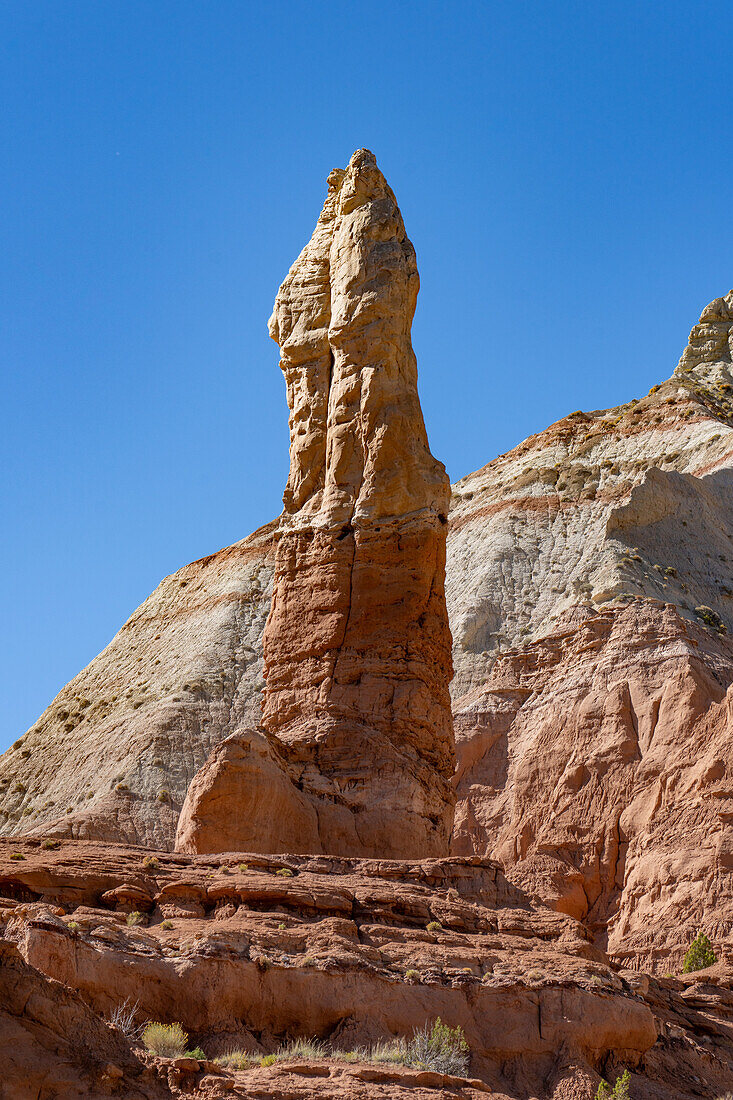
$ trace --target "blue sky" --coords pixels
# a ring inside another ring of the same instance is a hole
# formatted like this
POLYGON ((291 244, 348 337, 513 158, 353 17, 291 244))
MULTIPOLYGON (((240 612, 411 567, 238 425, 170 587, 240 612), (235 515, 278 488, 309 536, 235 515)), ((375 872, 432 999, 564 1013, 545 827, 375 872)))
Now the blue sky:
POLYGON ((723 9, 711 3, 436 2, 303 2, 7 0, 1 4, 0 333, 4 377, 2 595, 0 750, 27 729, 62 686, 98 652, 165 574, 243 536, 278 513, 288 464, 285 391, 266 324, 279 283, 313 229, 331 167, 344 166, 355 147, 371 147, 398 197, 423 280, 414 329, 423 407, 433 450, 455 480, 572 409, 610 406, 643 393, 670 374, 702 306, 732 286, 730 46, 723 9))

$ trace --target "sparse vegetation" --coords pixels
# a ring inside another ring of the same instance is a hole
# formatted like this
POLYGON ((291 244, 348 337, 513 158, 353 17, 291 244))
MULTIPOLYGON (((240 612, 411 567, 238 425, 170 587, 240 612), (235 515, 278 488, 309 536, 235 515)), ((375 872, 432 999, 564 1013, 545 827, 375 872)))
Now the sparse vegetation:
POLYGON ((143 923, 145 919, 142 913, 138 911, 134 911, 129 913, 128 913, 125 919, 128 926, 136 926, 143 923))
POLYGON ((695 972, 713 965, 716 961, 711 942, 704 932, 700 931, 691 944, 685 956, 683 967, 683 973, 695 972))
POLYGON ((442 931, 442 924, 434 919, 426 925, 426 930, 429 932, 434 933, 442 931))
POLYGON ((399 1038, 348 1051, 334 1050, 318 1039, 299 1038, 289 1042, 276 1052, 260 1057, 237 1048, 217 1058, 217 1063, 231 1069, 245 1069, 257 1062, 265 1068, 279 1062, 328 1059, 339 1062, 357 1062, 399 1064, 453 1075, 465 1075, 469 1065, 470 1051, 461 1027, 451 1028, 437 1018, 434 1023, 414 1032, 410 1039, 399 1038))
POLYGON ((129 788, 126 784, 122 783, 118 783, 115 789, 120 792, 124 792, 129 790, 129 788))
POLYGON ((596 1100, 629 1100, 629 1087, 630 1075, 627 1069, 617 1078, 612 1088, 603 1078, 599 1084, 596 1096, 596 1100))
POLYGON ((294 872, 290 869, 284 867, 277 870, 276 875, 283 877, 293 877, 294 872))
POLYGON ((244 1051, 240 1049, 234 1049, 216 1058, 215 1062, 225 1068, 236 1070, 246 1070, 253 1062, 258 1060, 257 1056, 244 1051))
POLYGON ((200 1046, 198 1046, 190 1050, 185 1051, 184 1057, 200 1060, 206 1059, 206 1054, 200 1046))
POLYGON ((161 924, 161 928, 164 930, 172 930, 174 926, 172 921, 166 918, 161 924))
POLYGON ((77 933, 80 928, 80 924, 77 922, 72 920, 67 923, 67 928, 73 933, 77 933))
POLYGON ((722 634, 727 633, 727 629, 718 613, 704 604, 695 608, 695 613, 700 620, 707 626, 722 634))
POLYGON ((427 1024, 421 1029, 414 1032, 407 1045, 408 1064, 420 1066, 439 1073, 466 1075, 470 1058, 469 1048, 461 1027, 452 1028, 445 1024, 438 1017, 430 1028, 427 1024))
POLYGON ((12 853, 9 858, 13 861, 23 861, 26 857, 21 853, 12 853))
POLYGON ((166 803, 170 801, 170 795, 168 789, 161 789, 158 793, 157 800, 162 803, 166 803))
POLYGON ((119 1030, 128 1038, 132 1040, 140 1038, 143 1028, 135 1023, 135 1019, 139 1006, 138 1000, 131 1004, 129 997, 109 1011, 105 1017, 106 1021, 113 1027, 119 1030))
POLYGON ((240 863, 238 867, 239 871, 242 872, 246 872, 250 869, 247 863, 240 863))
POLYGON ((406 980, 412 982, 419 983, 421 979, 420 973, 415 969, 406 969, 404 976, 406 980))
POLYGON ((147 856, 143 861, 143 867, 147 870, 153 870, 158 869, 160 865, 159 861, 156 857, 152 856, 147 856))
POLYGON ((277 1052, 266 1057, 273 1059, 268 1064, 281 1061, 308 1060, 318 1060, 328 1057, 329 1053, 325 1045, 317 1039, 305 1039, 299 1038, 288 1043, 277 1052))
POLYGON ((188 1035, 183 1029, 180 1023, 175 1023, 168 1025, 158 1022, 151 1021, 145 1027, 141 1036, 144 1046, 152 1053, 160 1057, 176 1058, 184 1056, 188 1043, 188 1035))

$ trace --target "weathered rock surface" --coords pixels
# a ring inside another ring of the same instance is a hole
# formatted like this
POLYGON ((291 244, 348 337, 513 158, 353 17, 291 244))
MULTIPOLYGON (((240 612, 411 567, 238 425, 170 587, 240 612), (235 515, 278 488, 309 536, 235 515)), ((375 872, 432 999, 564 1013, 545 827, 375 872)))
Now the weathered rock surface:
POLYGON ((725 951, 733 928, 733 883, 730 877, 730 726, 728 689, 733 679, 733 650, 726 631, 733 628, 733 447, 729 336, 731 295, 704 310, 703 317, 716 317, 715 341, 705 341, 706 327, 698 325, 674 375, 642 400, 613 411, 570 416, 458 484, 454 493, 448 590, 453 624, 458 687, 454 704, 458 757, 455 851, 491 854, 531 894, 591 923, 613 956, 633 966, 677 967, 696 930, 704 926, 725 951))
POLYGON ((696 930, 704 928, 726 955, 733 947, 731 935, 732 868, 731 692, 725 689, 733 680, 733 643, 727 638, 685 621, 672 606, 641 598, 621 606, 612 604, 579 621, 571 615, 552 634, 499 657, 486 684, 465 698, 457 716, 459 808, 454 843, 457 852, 486 852, 501 861, 510 879, 534 896, 588 924, 611 955, 623 964, 664 971, 679 967, 696 930))
POLYGON ((189 791, 181 816, 176 847, 190 852, 248 849, 287 850, 395 857, 447 854, 452 826, 454 759, 449 684, 452 672, 445 592, 445 549, 449 486, 444 468, 430 453, 417 393, 417 368, 409 336, 419 284, 414 252, 392 193, 370 152, 359 150, 344 171, 331 173, 326 201, 314 233, 279 290, 269 330, 280 346, 290 412, 290 474, 284 497, 285 511, 277 530, 272 604, 264 635, 265 685, 262 722, 267 738, 247 731, 215 753, 189 791), (274 779, 276 805, 268 799, 274 770, 285 757, 283 777, 274 779), (287 799, 289 791, 294 805, 291 822, 287 799))
MULTIPOLYGON (((733 299, 730 294, 707 307, 672 378, 641 400, 607 411, 572 414, 455 485, 451 502, 446 595, 453 634, 454 706, 460 716, 462 698, 485 683, 499 654, 552 633, 569 612, 583 620, 625 593, 671 603, 686 621, 701 622, 696 608, 708 608, 733 631, 732 530, 733 433, 731 429, 730 332, 733 299)), ((272 524, 236 545, 189 566, 163 581, 102 653, 64 689, 19 744, 0 759, 0 829, 7 834, 50 829, 60 833, 171 846, 186 790, 213 748, 225 738, 259 721, 263 683, 262 637, 271 599, 275 549, 272 524)), ((462 740, 467 736, 466 721, 459 717, 462 740)))
MULTIPOLYGON (((634 1100, 690 1100, 724 1093, 733 1070, 733 971, 727 954, 713 969, 681 979, 659 978, 613 966, 583 923, 530 900, 492 861, 473 857, 415 861, 363 860, 324 856, 187 856, 64 839, 56 850, 43 849, 38 840, 1 840, 0 845, 0 929, 13 957, 12 984, 21 972, 23 989, 0 1002, 16 1028, 33 1029, 40 1002, 47 1016, 38 1057, 46 1067, 58 1035, 77 1034, 86 1046, 83 1068, 90 1095, 156 1096, 389 1097, 409 1095, 418 1100, 451 1095, 563 1099, 595 1095, 600 1073, 611 1079, 629 1067, 634 1100), (436 1017, 463 1029, 471 1047, 470 1078, 457 1078, 409 1067, 321 1059, 261 1065, 232 1073, 192 1059, 185 1068, 150 1055, 101 1020, 127 998, 139 1019, 179 1020, 210 1059, 237 1047, 260 1057, 275 1051, 286 1038, 320 1038, 328 1049, 345 1052, 410 1033, 436 1017), (124 1088, 102 1084, 105 1064, 112 1062, 124 1076, 124 1088)), ((55 1063, 44 1080, 55 1084, 61 1071, 55 1063)), ((63 1070, 76 1082, 73 1053, 63 1070)), ((9 970, 0 966, 0 987, 9 970)))
MULTIPOLYGON (((733 629, 731 329, 732 294, 706 308, 672 377, 640 400, 615 409, 569 416, 453 486, 446 593, 454 637, 454 709, 458 742, 456 850, 494 856, 527 895, 584 920, 613 959, 634 967, 676 968, 692 934, 703 925, 724 956, 731 944, 730 723, 731 647, 725 632, 733 629)), ((262 679, 261 647, 277 553, 273 526, 166 579, 100 656, 63 691, 31 731, 0 762, 0 802, 6 834, 38 830, 171 845, 178 813, 191 781, 217 744, 217 759, 273 752, 273 744, 240 732, 257 721, 262 679)), ((286 497, 286 536, 316 530, 325 495, 327 463, 309 485, 296 462, 286 497)), ((300 837, 318 828, 308 807, 296 817, 292 790, 302 775, 284 753, 277 772, 300 837)), ((320 436, 316 412, 293 422, 320 454, 328 435, 327 415, 320 436)), ((275 783, 270 813, 281 851, 296 846, 276 807, 284 805, 275 783)), ((274 688, 268 707, 284 729, 292 717, 286 693, 274 688)), ((292 368, 293 407, 304 411, 294 387, 307 375, 292 368)), ((237 771, 238 798, 246 797, 246 769, 237 771)))
POLYGON ((170 1095, 169 1091, 149 1073, 123 1036, 109 1026, 69 987, 45 976, 25 961, 15 942, 0 938, 0 1042, 2 1049, 0 1095, 5 1100, 26 1100, 46 1096, 62 1097, 66 1100, 94 1100, 111 1095, 113 1091, 135 1100, 149 1100, 170 1095))
POLYGON ((92 663, 63 689, 26 736, 0 758, 0 829, 6 833, 23 833, 35 829, 69 835, 171 846, 179 814, 189 785, 215 745, 240 726, 259 721, 262 680, 262 634, 270 600, 274 557, 273 525, 230 547, 189 565, 164 580, 92 663))

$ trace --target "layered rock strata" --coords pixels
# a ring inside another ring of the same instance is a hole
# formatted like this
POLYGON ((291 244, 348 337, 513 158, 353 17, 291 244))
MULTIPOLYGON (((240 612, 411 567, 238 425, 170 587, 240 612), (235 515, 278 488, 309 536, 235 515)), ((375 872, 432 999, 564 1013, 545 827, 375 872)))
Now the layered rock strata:
MULTIPOLYGON (((607 921, 610 951, 636 965, 675 966, 701 922, 725 945, 730 938, 727 838, 726 694, 731 679, 726 630, 733 631, 733 495, 733 448, 730 340, 733 295, 707 306, 672 377, 641 399, 610 410, 572 414, 453 486, 448 545, 447 600, 454 637, 454 708, 458 733, 459 769, 456 841, 459 850, 497 855, 530 892, 593 923, 602 939, 607 921), (672 709, 662 697, 675 683, 679 706, 672 709), (624 806, 632 801, 649 816, 646 824, 624 806), (715 750, 708 779, 697 771, 715 750), (520 821, 524 831, 515 846, 510 837, 520 821)), ((167 579, 94 662, 66 687, 33 728, 0 762, 0 799, 4 832, 42 831, 147 841, 170 847, 184 794, 212 748, 257 719, 262 681, 262 636, 270 603, 276 551, 272 527, 167 579)), ((274 753, 273 741, 254 731, 246 744, 222 746, 219 753, 237 755, 237 784, 247 779, 240 761, 274 753)), ((284 758, 274 761, 298 830, 318 829, 312 807, 297 817, 284 758)), ((290 482, 291 502, 323 499, 322 489, 304 490, 297 474, 290 482)), ((273 788, 272 819, 283 820, 281 795, 273 788)), ((299 523, 302 506, 286 513, 285 525, 299 523)), ((279 837, 282 851, 291 846, 287 832, 279 837)))
POLYGON ((444 594, 446 529, 450 487, 444 468, 430 453, 417 393, 417 371, 410 333, 419 284, 415 255, 393 195, 370 152, 359 149, 344 172, 331 172, 325 204, 313 235, 279 290, 269 330, 279 345, 290 413, 290 471, 276 543, 272 604, 264 635, 265 686, 262 721, 266 737, 246 730, 214 756, 191 789, 179 822, 178 847, 191 852, 251 847, 256 834, 262 851, 297 850, 398 857, 445 854, 448 850, 454 798, 452 789, 451 642, 444 594))
POLYGON ((642 1100, 686 1100, 723 1095, 733 1066, 733 1000, 730 953, 709 970, 680 978, 656 978, 610 964, 582 922, 532 901, 491 861, 474 857, 416 861, 363 860, 324 856, 243 854, 194 858, 115 845, 63 840, 57 849, 43 848, 37 839, 0 842, 0 1033, 9 1040, 5 1055, 11 1100, 24 1098, 23 1079, 70 1096, 229 1096, 325 1098, 407 1096, 420 1099, 492 1094, 502 1100, 532 1096, 548 1100, 595 1096, 600 1074, 612 1081, 626 1068, 631 1071, 631 1095, 642 1100), (402 1065, 369 1063, 367 1047, 410 1035, 437 1017, 464 1030, 471 1054, 466 1078, 402 1065), (102 1022, 125 1000, 137 1024, 147 1019, 178 1020, 206 1056, 186 1060, 152 1059, 136 1038, 102 1022), (292 1038, 321 1041, 321 1050, 281 1063, 266 1057, 292 1038), (227 1068, 208 1061, 234 1049, 251 1053, 251 1064, 227 1068))

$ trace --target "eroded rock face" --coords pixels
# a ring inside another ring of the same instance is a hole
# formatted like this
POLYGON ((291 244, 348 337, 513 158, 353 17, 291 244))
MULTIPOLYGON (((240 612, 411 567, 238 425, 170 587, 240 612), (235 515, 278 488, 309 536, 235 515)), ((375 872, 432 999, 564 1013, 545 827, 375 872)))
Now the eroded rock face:
POLYGON ((623 606, 612 605, 590 617, 568 616, 554 633, 498 659, 485 686, 465 698, 456 717, 459 797, 454 844, 457 852, 485 852, 500 860, 512 881, 546 903, 583 921, 620 963, 664 970, 678 966, 698 928, 705 928, 719 945, 730 941, 733 860, 730 691, 733 674, 733 643, 726 637, 684 621, 672 607, 652 600, 635 600, 623 606))
POLYGON ((290 413, 290 474, 284 497, 285 510, 277 532, 272 604, 264 634, 264 692, 262 724, 265 733, 239 732, 210 759, 192 786, 182 811, 176 843, 180 851, 210 851, 253 848, 399 857, 446 854, 453 818, 453 748, 449 685, 452 669, 444 584, 449 483, 443 466, 431 456, 417 394, 417 370, 409 335, 419 286, 415 255, 393 195, 370 152, 359 149, 345 171, 331 172, 325 205, 313 235, 279 290, 269 330, 280 347, 290 413))
POLYGON ((279 343, 290 411, 290 475, 284 497, 285 511, 278 531, 272 604, 264 636, 265 686, 262 724, 287 746, 288 756, 299 763, 299 783, 315 796, 325 850, 414 856, 446 852, 452 823, 452 723, 448 687, 451 675, 450 638, 444 592, 446 525, 450 489, 444 468, 430 453, 417 393, 417 369, 409 335, 418 291, 417 263, 397 205, 371 152, 359 150, 345 172, 332 172, 325 206, 313 236, 280 289, 270 323, 271 336, 279 343))
POLYGON ((733 653, 726 632, 733 628, 733 442, 729 348, 728 296, 708 306, 674 375, 640 400, 612 410, 572 414, 455 485, 449 541, 448 597, 455 642, 454 709, 458 756, 455 850, 490 853, 533 895, 588 922, 619 960, 664 971, 677 965, 700 926, 721 944, 730 942, 733 884, 730 880, 726 692, 733 679, 733 653), (705 339, 708 318, 716 318, 715 339, 705 339))

